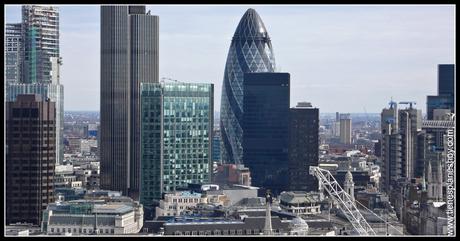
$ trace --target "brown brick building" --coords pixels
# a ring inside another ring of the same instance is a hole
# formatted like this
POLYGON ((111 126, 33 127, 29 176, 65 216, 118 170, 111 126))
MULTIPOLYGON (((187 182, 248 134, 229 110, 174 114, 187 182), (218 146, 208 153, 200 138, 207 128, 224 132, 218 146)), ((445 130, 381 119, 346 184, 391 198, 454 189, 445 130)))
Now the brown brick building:
POLYGON ((30 95, 18 95, 15 102, 6 102, 6 219, 7 224, 19 222, 24 223, 31 223, 39 225, 41 221, 42 210, 46 209, 48 203, 54 202, 54 188, 53 183, 56 153, 56 116, 55 103, 50 101, 42 101, 40 95, 28 94, 30 95))

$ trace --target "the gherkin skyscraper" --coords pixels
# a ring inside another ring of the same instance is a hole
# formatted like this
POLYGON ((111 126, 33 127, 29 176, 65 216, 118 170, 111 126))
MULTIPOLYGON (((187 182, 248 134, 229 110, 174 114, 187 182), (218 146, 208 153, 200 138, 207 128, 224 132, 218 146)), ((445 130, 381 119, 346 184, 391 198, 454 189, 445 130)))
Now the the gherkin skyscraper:
POLYGON ((222 90, 220 126, 222 137, 222 162, 229 163, 242 164, 243 152, 242 138, 243 138, 242 122, 243 106, 243 79, 244 73, 257 72, 275 72, 275 60, 270 39, 263 22, 257 12, 253 9, 248 9, 238 24, 231 43, 226 63, 222 90))

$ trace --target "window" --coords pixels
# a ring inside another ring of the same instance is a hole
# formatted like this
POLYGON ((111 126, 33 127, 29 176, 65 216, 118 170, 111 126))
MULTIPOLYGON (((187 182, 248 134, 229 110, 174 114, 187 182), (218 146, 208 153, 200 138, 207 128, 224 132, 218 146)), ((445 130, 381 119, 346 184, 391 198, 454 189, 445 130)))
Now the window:
POLYGON ((54 232, 54 228, 51 228, 51 231, 49 232, 53 233, 54 232))
POLYGON ((86 229, 83 229, 83 233, 86 233, 86 229))
POLYGON ((57 233, 60 233, 60 228, 57 228, 57 233))

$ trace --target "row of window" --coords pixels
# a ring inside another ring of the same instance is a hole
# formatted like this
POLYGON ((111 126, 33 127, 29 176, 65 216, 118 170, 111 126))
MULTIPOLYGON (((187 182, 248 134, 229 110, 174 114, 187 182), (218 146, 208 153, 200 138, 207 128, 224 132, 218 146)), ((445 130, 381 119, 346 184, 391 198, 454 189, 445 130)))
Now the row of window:
MULTIPOLYGON (((178 199, 173 199, 173 203, 183 203, 181 202, 188 203, 189 201, 189 199, 184 199, 180 198, 178 199)), ((200 200, 197 198, 192 198, 194 199, 190 199, 190 203, 196 203, 200 200)))
MULTIPOLYGON (((72 228, 50 228, 50 233, 59 234, 57 233, 77 233, 81 234, 81 233, 85 234, 89 234, 93 233, 93 229, 79 228, 73 228, 73 232, 72 232, 72 228)), ((114 234, 114 229, 99 229, 99 234, 114 234)))
MULTIPOLYGON (((244 234, 249 235, 253 234, 254 235, 258 235, 264 231, 262 230, 257 229, 251 230, 252 229, 245 230, 239 229, 237 230, 218 230, 210 231, 212 230, 200 231, 186 231, 182 232, 180 231, 176 231, 175 230, 174 235, 236 235, 242 235, 244 234)), ((278 233, 280 231, 278 230, 274 230, 274 233, 278 233)))

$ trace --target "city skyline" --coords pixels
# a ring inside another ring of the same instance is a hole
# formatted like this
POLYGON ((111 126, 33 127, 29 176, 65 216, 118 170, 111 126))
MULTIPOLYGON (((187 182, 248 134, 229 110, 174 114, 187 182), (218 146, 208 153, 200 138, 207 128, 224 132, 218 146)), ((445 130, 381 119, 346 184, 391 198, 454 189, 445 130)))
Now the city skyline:
MULTIPOLYGON (((234 29, 243 13, 249 8, 255 8, 262 17, 274 47, 278 71, 291 73, 291 98, 291 107, 300 101, 309 101, 323 112, 362 112, 377 113, 392 98, 398 101, 416 101, 418 107, 426 115, 426 96, 436 94, 437 82, 437 64, 454 63, 455 29, 453 18, 455 6, 343 6, 322 6, 315 5, 295 6, 236 5, 223 7, 209 6, 163 6, 148 5, 146 10, 160 17, 160 76, 190 82, 205 82, 215 84, 214 110, 219 111, 223 76, 226 56, 234 29), (286 28, 298 22, 305 24, 298 28, 286 28), (187 38, 187 44, 182 40, 187 38)), ((65 85, 65 111, 79 110, 99 111, 100 30, 99 5, 87 6, 56 5, 60 8, 61 56, 65 59, 61 69, 61 83, 65 85), (82 68, 86 77, 82 78, 82 68)), ((5 8, 5 19, 7 23, 20 22, 20 5, 5 8)))

